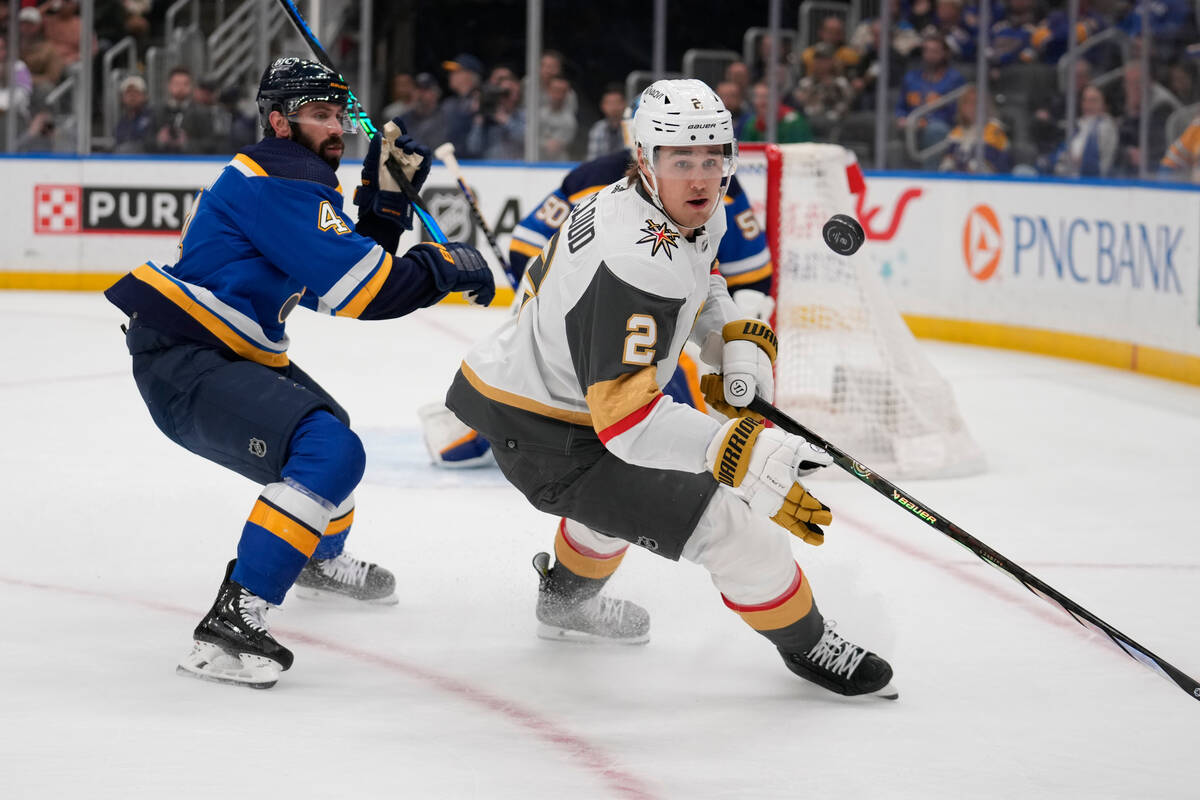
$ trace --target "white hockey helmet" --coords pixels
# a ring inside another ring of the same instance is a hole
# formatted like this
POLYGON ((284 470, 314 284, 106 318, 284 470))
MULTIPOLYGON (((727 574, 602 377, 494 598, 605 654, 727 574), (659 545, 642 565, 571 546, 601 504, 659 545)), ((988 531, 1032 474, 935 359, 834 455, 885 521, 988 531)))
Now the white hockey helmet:
MULTIPOLYGON (((719 96, 705 82, 696 79, 657 80, 644 90, 637 102, 633 118, 634 145, 644 157, 644 170, 649 170, 649 178, 642 172, 643 184, 655 204, 665 212, 657 193, 656 148, 664 146, 681 147, 719 144, 723 148, 724 158, 722 169, 722 194, 737 166, 737 145, 730 113, 719 96)), ((713 214, 722 204, 718 202, 714 207, 713 214)))

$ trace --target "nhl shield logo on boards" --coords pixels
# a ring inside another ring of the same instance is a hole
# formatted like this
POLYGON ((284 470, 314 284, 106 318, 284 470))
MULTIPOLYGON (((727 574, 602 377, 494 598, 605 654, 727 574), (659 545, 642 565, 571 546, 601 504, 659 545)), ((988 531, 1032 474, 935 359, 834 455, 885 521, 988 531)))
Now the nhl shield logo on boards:
POLYGON ((267 449, 266 443, 262 440, 257 438, 251 438, 249 441, 249 452, 253 455, 260 458, 266 457, 265 456, 267 449))
MULTIPOLYGON (((439 222, 444 232, 449 240, 473 244, 475 240, 475 224, 470 212, 470 206, 458 190, 438 187, 431 187, 423 190, 422 195, 428 209, 439 222)), ((427 234, 422 241, 432 241, 427 234)))

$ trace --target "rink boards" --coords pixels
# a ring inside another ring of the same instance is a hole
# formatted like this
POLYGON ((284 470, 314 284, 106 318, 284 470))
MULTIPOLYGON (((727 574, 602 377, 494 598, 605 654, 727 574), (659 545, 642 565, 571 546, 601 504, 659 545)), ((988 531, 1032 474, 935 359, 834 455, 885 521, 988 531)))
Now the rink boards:
MULTIPOLYGON (((859 267, 878 275, 917 335, 1072 357, 1200 384, 1200 186, 953 177, 915 173, 870 174, 855 211, 867 230, 868 242, 857 257, 859 267)), ((7 189, 0 197, 1 236, 7 245, 0 254, 0 288, 91 290, 104 288, 121 273, 149 259, 169 264, 175 257, 179 231, 196 191, 214 180, 224 158, 158 159, 131 157, 4 158, 7 189)), ((563 164, 466 164, 464 168, 503 250, 513 225, 562 180, 563 164)), ((438 163, 421 193, 451 240, 472 241, 492 260, 490 250, 449 174, 438 163)), ((760 155, 745 157, 738 175, 761 212, 766 177, 760 155)), ((339 170, 350 217, 358 166, 339 170)), ((415 234, 407 234, 402 246, 416 243, 415 234)))

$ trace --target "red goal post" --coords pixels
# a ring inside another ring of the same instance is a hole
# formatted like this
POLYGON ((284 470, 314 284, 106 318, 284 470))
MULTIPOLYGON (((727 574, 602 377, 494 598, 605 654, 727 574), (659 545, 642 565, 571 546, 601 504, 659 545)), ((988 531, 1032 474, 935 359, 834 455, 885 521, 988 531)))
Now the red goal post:
POLYGON ((740 143, 737 176, 765 227, 775 273, 772 293, 777 303, 772 321, 780 340, 776 366, 776 405, 836 445, 891 478, 939 478, 976 474, 986 468, 982 452, 967 430, 948 382, 934 368, 891 300, 879 271, 867 257, 869 239, 855 256, 843 257, 830 250, 820 234, 826 219, 837 213, 855 215, 853 190, 861 191, 861 175, 851 153, 838 145, 809 143, 780 145, 740 143))

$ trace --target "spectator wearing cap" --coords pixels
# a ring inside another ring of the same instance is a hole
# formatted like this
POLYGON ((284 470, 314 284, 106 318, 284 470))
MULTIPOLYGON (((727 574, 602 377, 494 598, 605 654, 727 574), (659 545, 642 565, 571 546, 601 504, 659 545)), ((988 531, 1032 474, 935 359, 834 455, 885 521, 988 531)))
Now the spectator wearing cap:
POLYGON ((123 153, 141 153, 151 149, 153 138, 153 116, 148 108, 146 84, 143 78, 137 75, 129 75, 120 82, 121 100, 121 108, 120 117, 113 131, 114 145, 114 152, 123 153))
POLYGON ((805 76, 811 74, 817 49, 821 45, 825 45, 839 67, 837 74, 844 75, 851 72, 857 68, 861 55, 857 50, 847 44, 846 39, 845 23, 839 15, 829 15, 822 20, 818 33, 819 41, 808 47, 801 53, 805 76))
POLYGON ((401 116, 401 121, 410 136, 432 149, 447 141, 447 123, 444 109, 439 106, 441 90, 436 78, 426 71, 414 76, 411 107, 401 116))
POLYGON ((385 122, 404 115, 412 105, 414 89, 414 80, 412 75, 406 72, 394 74, 391 81, 389 102, 383 109, 380 115, 381 122, 385 122))
POLYGON ((441 105, 445 118, 447 140, 453 143, 456 149, 461 152, 467 152, 467 137, 472 127, 479 104, 480 84, 484 70, 482 62, 476 57, 467 53, 461 53, 451 60, 443 62, 443 68, 447 71, 450 94, 443 99, 441 105))
POLYGON ((810 65, 807 73, 800 81, 792 95, 793 104, 802 111, 812 127, 814 136, 819 140, 827 138, 849 109, 854 97, 854 92, 849 82, 842 75, 834 46, 823 40, 812 47, 810 65))
POLYGON ((588 133, 588 144, 586 159, 591 160, 607 154, 620 151, 626 148, 625 137, 623 131, 623 118, 626 105, 623 86, 614 83, 606 86, 599 105, 603 117, 594 123, 588 133))
POLYGON ((197 105, 193 97, 193 81, 190 71, 183 67, 176 67, 168 74, 166 103, 155 113, 155 126, 154 143, 156 151, 164 153, 207 153, 212 151, 214 134, 211 108, 197 105))
POLYGON ((47 40, 44 34, 41 12, 35 7, 30 6, 21 9, 18 16, 20 31, 20 57, 30 70, 35 91, 47 91, 57 85, 63 75, 64 63, 58 49, 47 40))

